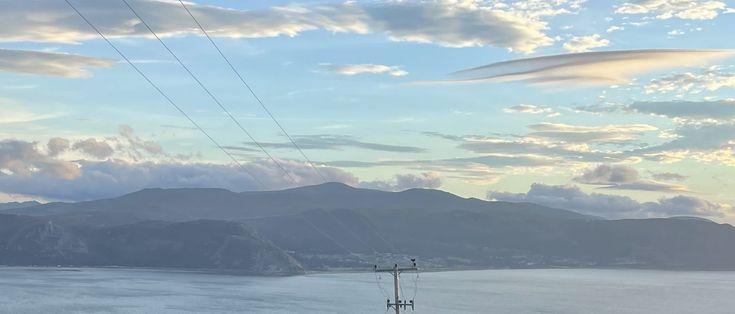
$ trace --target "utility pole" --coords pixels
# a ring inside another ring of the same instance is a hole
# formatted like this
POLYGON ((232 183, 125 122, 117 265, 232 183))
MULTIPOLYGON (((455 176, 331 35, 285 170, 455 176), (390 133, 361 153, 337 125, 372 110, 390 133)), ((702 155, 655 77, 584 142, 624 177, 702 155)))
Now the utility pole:
POLYGON ((394 301, 392 304, 390 299, 388 299, 386 304, 388 309, 394 308, 396 314, 400 314, 401 308, 406 309, 410 306, 413 311, 414 307, 414 300, 400 300, 400 276, 401 272, 410 270, 417 271, 418 269, 416 266, 415 259, 411 259, 412 263, 413 263, 412 267, 399 268, 397 263, 391 268, 378 268, 377 265, 374 265, 374 272, 387 272, 393 274, 394 284, 394 301))

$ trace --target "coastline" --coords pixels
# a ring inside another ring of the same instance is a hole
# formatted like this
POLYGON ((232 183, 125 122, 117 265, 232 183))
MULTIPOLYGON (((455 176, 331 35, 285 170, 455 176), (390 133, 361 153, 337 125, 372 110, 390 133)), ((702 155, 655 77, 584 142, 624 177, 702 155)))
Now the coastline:
MULTIPOLYGON (((317 275, 339 274, 372 273, 372 268, 367 268, 364 270, 352 268, 348 269, 314 270, 309 270, 299 274, 268 274, 248 272, 232 270, 197 268, 141 267, 119 266, 53 266, 31 265, 26 266, 12 265, 0 265, 0 270, 17 269, 36 271, 47 271, 80 272, 84 270, 128 270, 158 272, 223 275, 253 277, 278 278, 317 275)), ((497 271, 520 270, 606 270, 629 271, 650 271, 673 272, 735 272, 735 269, 705 269, 681 268, 627 267, 538 267, 516 268, 494 268, 472 267, 460 267, 456 268, 441 268, 419 269, 418 273, 434 273, 453 272, 476 271, 497 271)))

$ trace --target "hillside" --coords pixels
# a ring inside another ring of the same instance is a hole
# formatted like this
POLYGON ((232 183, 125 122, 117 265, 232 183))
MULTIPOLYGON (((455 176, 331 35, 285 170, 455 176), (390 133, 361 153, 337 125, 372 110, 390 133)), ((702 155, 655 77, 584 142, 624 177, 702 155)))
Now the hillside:
POLYGON ((85 215, 93 213, 97 215, 123 215, 145 220, 185 221, 193 219, 208 219, 231 220, 270 216, 291 215, 314 209, 332 210, 337 209, 420 209, 425 213, 443 212, 459 209, 468 211, 501 213, 560 219, 583 219, 585 216, 569 211, 545 207, 532 204, 520 204, 501 202, 490 202, 477 199, 462 198, 449 193, 437 190, 412 189, 401 192, 389 192, 367 189, 358 189, 339 183, 328 183, 319 185, 276 191, 237 193, 221 189, 148 189, 125 195, 117 198, 76 203, 52 203, 29 207, 7 210, 11 213, 36 216, 73 215, 85 215))
POLYGON ((91 266, 159 267, 227 270, 247 274, 258 274, 279 275, 300 273, 304 269, 285 252, 258 237, 244 225, 233 222, 199 220, 181 223, 150 221, 121 226, 104 228, 73 226, 66 226, 44 218, 0 214, 0 265, 91 266))
POLYGON ((38 205, 42 204, 41 203, 34 201, 27 201, 25 202, 18 202, 0 203, 0 211, 11 209, 21 208, 34 206, 38 205))
MULTIPOLYGON (((237 193, 219 189, 148 189, 111 199, 74 203, 56 203, 6 210, 17 215, 12 226, 21 226, 37 219, 73 231, 53 239, 65 256, 78 256, 83 242, 86 248, 99 253, 96 263, 155 267, 167 265, 173 267, 235 268, 239 262, 214 258, 218 251, 211 248, 225 247, 224 251, 263 256, 263 248, 270 248, 258 269, 265 269, 270 258, 284 266, 292 258, 308 270, 343 268, 368 268, 374 263, 391 263, 411 257, 420 257, 425 268, 498 267, 626 267, 714 269, 735 269, 735 227, 702 219, 684 218, 628 220, 604 220, 569 211, 522 203, 493 202, 459 197, 442 191, 417 189, 400 192, 388 192, 354 188, 341 184, 332 183, 279 191, 237 193), (184 264, 186 255, 199 262, 184 264), (229 245, 243 245, 236 250, 229 245)), ((0 236, 14 236, 4 232, 0 236)))

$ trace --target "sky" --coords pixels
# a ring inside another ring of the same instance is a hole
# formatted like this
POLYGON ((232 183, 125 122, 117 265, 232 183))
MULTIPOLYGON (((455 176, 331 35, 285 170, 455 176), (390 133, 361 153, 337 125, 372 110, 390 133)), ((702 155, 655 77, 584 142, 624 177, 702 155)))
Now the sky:
POLYGON ((480 199, 536 203, 614 219, 680 216, 699 216, 722 222, 735 223, 735 60, 731 30, 735 28, 735 1, 659 0, 627 1, 537 0, 515 1, 199 1, 149 0, 124 0, 70 0, 71 4, 100 31, 173 102, 168 102, 63 0, 2 1, 0 40, 0 201, 78 201, 111 197, 150 187, 218 187, 235 191, 279 189, 335 181, 361 187, 397 191, 413 188, 433 188, 480 199), (272 120, 188 14, 189 10, 276 120, 272 120), (143 20, 183 64, 186 70, 146 27, 143 20))

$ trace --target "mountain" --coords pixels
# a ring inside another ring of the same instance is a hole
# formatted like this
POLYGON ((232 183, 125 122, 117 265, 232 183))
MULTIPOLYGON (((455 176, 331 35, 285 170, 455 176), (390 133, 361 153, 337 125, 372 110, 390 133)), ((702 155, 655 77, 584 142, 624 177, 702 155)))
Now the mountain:
MULTIPOLYGON (((336 183, 276 191, 237 193, 220 189, 147 189, 116 198, 75 203, 53 203, 7 210, 3 213, 16 215, 16 226, 39 220, 70 231, 49 239, 50 245, 75 260, 83 258, 81 244, 96 254, 96 263, 135 266, 200 267, 229 269, 236 263, 224 261, 216 262, 217 249, 232 236, 248 238, 250 242, 237 251, 248 256, 270 256, 284 272, 302 267, 308 270, 325 270, 337 268, 369 268, 373 264, 391 264, 417 256, 425 268, 590 267, 686 268, 695 269, 735 269, 735 228, 703 219, 678 217, 668 219, 606 220, 569 211, 525 203, 494 202, 462 197, 436 190, 414 189, 401 192, 389 192, 355 188, 336 183), (173 265, 171 261, 191 255, 197 263, 173 265), (256 252, 268 248, 271 255, 256 252)), ((11 232, 0 232, 0 237, 14 237, 11 232)), ((52 249, 30 246, 46 252, 52 249)))
POLYGON ((0 265, 95 266, 160 267, 228 270, 246 274, 263 274, 274 275, 295 274, 303 272, 301 265, 287 254, 269 242, 260 238, 246 226, 233 222, 199 220, 181 223, 150 221, 114 227, 103 228, 68 226, 44 218, 0 214, 0 265))
POLYGON ((28 201, 24 202, 18 202, 0 203, 0 211, 11 209, 29 207, 34 206, 42 204, 41 203, 34 201, 28 201))
POLYGON ((394 209, 398 210, 419 209, 426 213, 443 212, 456 209, 479 212, 513 213, 519 215, 554 218, 585 218, 586 216, 570 211, 549 208, 532 204, 519 204, 500 202, 489 202, 471 198, 467 199, 445 192, 436 190, 414 189, 398 192, 389 192, 367 189, 358 189, 339 183, 328 183, 320 185, 303 187, 278 191, 252 192, 237 193, 222 189, 187 188, 181 189, 148 189, 125 195, 117 198, 76 203, 52 203, 36 206, 9 210, 8 213, 38 216, 69 215, 122 215, 143 220, 185 221, 195 219, 237 220, 258 217, 290 215, 314 209, 330 210, 341 209, 394 209))

